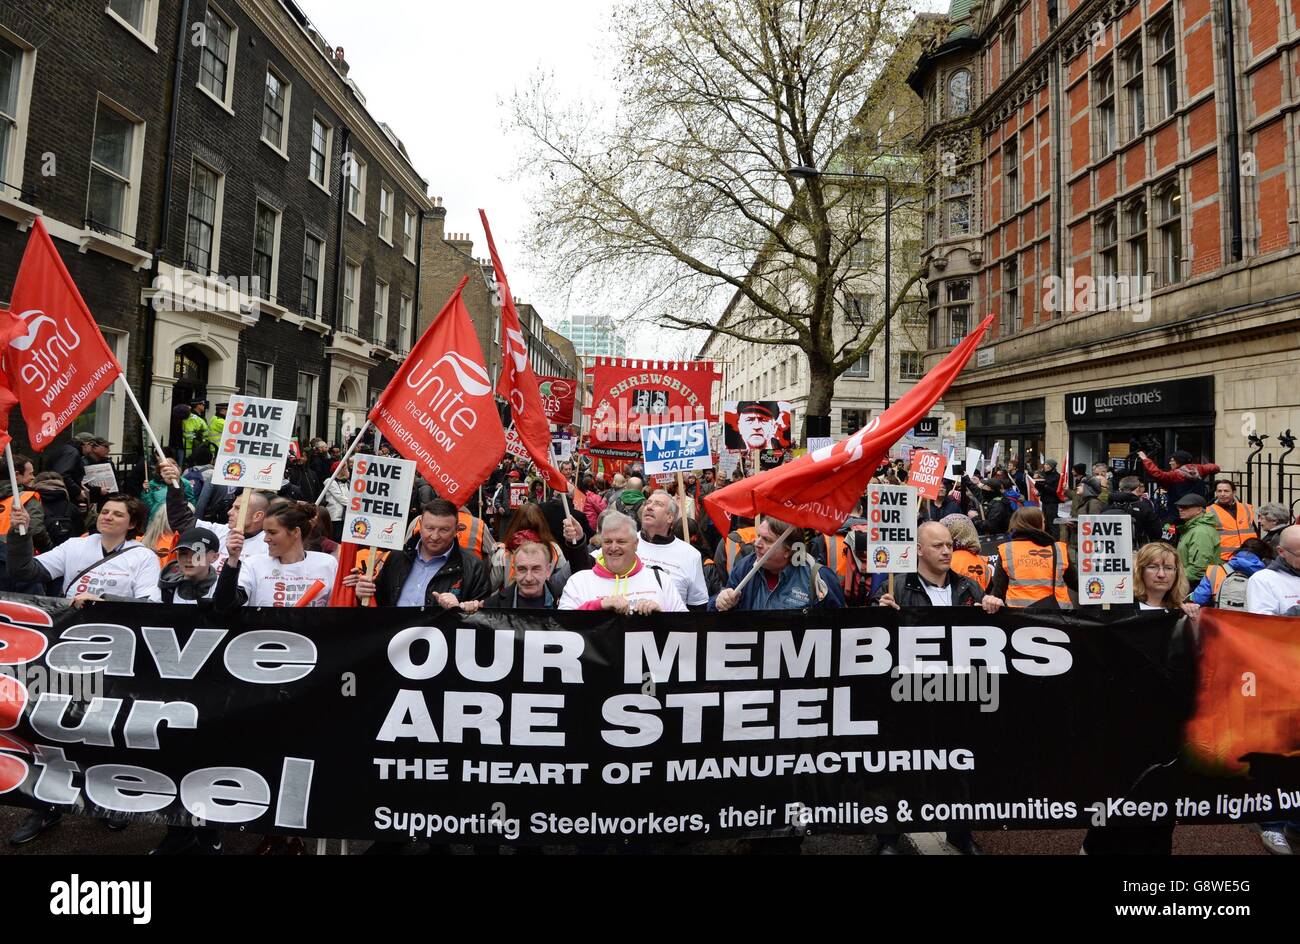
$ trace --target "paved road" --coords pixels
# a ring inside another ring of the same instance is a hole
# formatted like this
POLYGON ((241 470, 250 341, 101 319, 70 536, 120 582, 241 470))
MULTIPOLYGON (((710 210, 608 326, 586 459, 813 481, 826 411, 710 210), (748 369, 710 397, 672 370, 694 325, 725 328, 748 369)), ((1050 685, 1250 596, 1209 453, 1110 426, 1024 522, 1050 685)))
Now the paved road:
MULTIPOLYGON (((143 854, 152 849, 162 836, 163 827, 134 825, 121 832, 112 832, 99 822, 81 817, 67 817, 34 843, 16 849, 0 841, 0 854, 143 854)), ((987 853, 996 855, 1077 854, 1084 834, 1082 830, 980 831, 974 834, 987 853)), ((1228 854, 1266 855, 1252 826, 1201 826, 1176 829, 1173 853, 1185 855, 1228 854)), ((862 836, 825 835, 809 837, 803 845, 803 854, 856 855, 874 851, 875 839, 862 836)), ((261 837, 232 831, 225 836, 226 853, 248 854, 255 848, 261 837)), ((737 851, 736 841, 711 841, 693 844, 688 851, 698 854, 725 854, 737 851)), ((0 836, 7 837, 26 814, 24 810, 0 806, 0 836)), ((922 838, 921 847, 931 851, 939 849, 934 834, 922 838)), ((547 847, 547 852, 562 854, 573 852, 573 847, 547 847)), ((350 851, 366 848, 367 843, 353 843, 350 851)), ((469 852, 468 847, 454 847, 456 852, 469 852)), ((338 843, 330 843, 331 852, 338 850, 338 843)))

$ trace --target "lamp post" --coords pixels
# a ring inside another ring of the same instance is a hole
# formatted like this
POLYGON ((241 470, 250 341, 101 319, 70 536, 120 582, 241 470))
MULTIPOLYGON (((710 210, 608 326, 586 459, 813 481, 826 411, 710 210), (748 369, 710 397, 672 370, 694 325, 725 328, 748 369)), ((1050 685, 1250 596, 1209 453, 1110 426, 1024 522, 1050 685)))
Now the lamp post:
POLYGON ((887 410, 891 404, 891 376, 892 372, 891 357, 890 311, 892 303, 892 191, 890 179, 881 175, 851 172, 825 172, 809 165, 799 165, 788 169, 789 174, 794 177, 807 180, 818 178, 855 178, 875 180, 883 183, 885 194, 885 267, 884 280, 885 284, 884 299, 884 352, 885 366, 884 389, 884 406, 887 410))

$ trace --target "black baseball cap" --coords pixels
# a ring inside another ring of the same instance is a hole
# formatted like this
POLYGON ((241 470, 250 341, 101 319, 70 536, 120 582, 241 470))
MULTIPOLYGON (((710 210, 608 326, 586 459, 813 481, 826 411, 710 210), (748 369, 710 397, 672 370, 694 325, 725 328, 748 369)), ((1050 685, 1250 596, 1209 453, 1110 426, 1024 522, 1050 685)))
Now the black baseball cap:
POLYGON ((186 549, 196 553, 204 551, 215 553, 219 550, 220 542, 214 533, 210 529, 194 527, 186 530, 179 539, 176 550, 186 549))
POLYGON ((1178 499, 1175 503, 1177 507, 1206 507, 1206 500, 1202 495, 1193 492, 1185 495, 1178 499))

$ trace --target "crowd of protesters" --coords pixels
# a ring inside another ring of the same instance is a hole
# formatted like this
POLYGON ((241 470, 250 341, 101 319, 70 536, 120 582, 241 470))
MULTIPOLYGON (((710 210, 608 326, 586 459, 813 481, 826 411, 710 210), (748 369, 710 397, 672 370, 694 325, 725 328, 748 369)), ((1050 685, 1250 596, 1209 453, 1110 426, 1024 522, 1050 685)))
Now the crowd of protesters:
MULTIPOLYGON (((400 552, 370 550, 345 558, 340 543, 351 468, 338 446, 316 439, 293 449, 280 490, 241 493, 212 483, 212 460, 226 411, 195 404, 175 408, 167 459, 147 462, 114 491, 85 485, 86 467, 111 463, 112 443, 85 433, 47 451, 41 473, 27 456, 14 456, 20 498, 16 505, 6 482, 0 490, 0 589, 65 597, 80 606, 113 599, 193 604, 227 615, 244 606, 438 607, 472 614, 483 608, 598 610, 634 616, 657 612, 791 610, 870 606, 904 609, 935 606, 1075 608, 1078 515, 1119 514, 1132 520, 1134 611, 1167 609, 1197 620, 1201 606, 1300 616, 1300 528, 1283 505, 1251 506, 1238 499, 1234 482, 1176 452, 1163 469, 1143 453, 1140 467, 1117 477, 1105 463, 1061 469, 1050 458, 1025 469, 1015 460, 988 470, 963 470, 920 510, 916 571, 893 581, 869 572, 863 503, 835 534, 812 534, 774 517, 732 520, 724 534, 704 511, 704 499, 727 478, 709 470, 658 483, 635 461, 607 474, 588 457, 559 464, 572 489, 566 494, 551 492, 529 464, 507 456, 486 482, 458 507, 417 478, 409 515, 409 540, 400 552)), ((1171 831, 1133 835, 1103 829, 1090 831, 1086 851, 1168 851, 1171 831)), ((158 853, 219 853, 221 836, 213 829, 171 828, 158 853)), ((9 841, 29 843, 60 820, 58 809, 35 810, 9 841)), ((1261 831, 1266 849, 1287 854, 1296 824, 1270 823, 1261 831)), ((878 468, 873 482, 907 484, 905 463, 898 459, 878 468)), ((268 854, 302 852, 301 840, 268 837, 259 851, 268 854)), ((947 841, 965 855, 981 853, 970 832, 954 831, 947 841)), ((754 851, 797 851, 798 839, 751 842, 754 851)), ((393 454, 373 437, 360 445, 359 454, 393 454)), ((899 836, 885 835, 878 846, 883 854, 897 853, 899 836)))

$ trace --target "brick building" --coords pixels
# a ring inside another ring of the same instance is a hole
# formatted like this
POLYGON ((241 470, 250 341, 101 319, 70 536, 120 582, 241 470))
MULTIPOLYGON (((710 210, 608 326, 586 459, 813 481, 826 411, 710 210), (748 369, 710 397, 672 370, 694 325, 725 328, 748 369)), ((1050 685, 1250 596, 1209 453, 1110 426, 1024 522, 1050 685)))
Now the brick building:
MULTIPOLYGON (((174 404, 201 397, 218 404, 237 392, 299 401, 298 435, 339 440, 357 424, 412 342, 418 296, 420 219, 430 207, 425 186, 396 135, 371 115, 339 49, 330 47, 292 0, 200 0, 183 5, 152 0, 61 0, 34 19, 23 4, 0 2, 0 67, 10 68, 6 109, 3 213, 16 225, 0 227, 8 285, 32 214, 40 212, 159 435, 165 437, 174 404), (58 173, 45 173, 52 154, 58 173)), ((115 393, 105 394, 77 423, 112 438, 127 455, 140 451, 138 424, 115 393)))
POLYGON ((1297 5, 1276 0, 1084 0, 1017 0, 979 5, 953 0, 945 33, 924 53, 909 81, 927 106, 923 146, 930 164, 926 203, 926 244, 931 362, 986 313, 998 315, 993 335, 946 397, 947 407, 967 422, 968 439, 986 451, 998 440, 1011 452, 1087 461, 1123 460, 1136 445, 1163 456, 1180 448, 1240 471, 1250 448, 1248 433, 1300 428, 1300 394, 1293 379, 1300 362, 1297 205, 1297 5))

